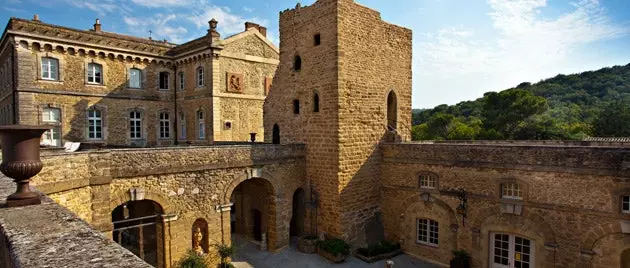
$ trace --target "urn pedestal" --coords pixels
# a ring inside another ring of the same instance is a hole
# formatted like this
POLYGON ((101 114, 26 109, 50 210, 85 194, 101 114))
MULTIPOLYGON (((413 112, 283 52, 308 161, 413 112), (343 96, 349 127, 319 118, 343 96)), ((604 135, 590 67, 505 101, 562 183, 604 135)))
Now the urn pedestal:
POLYGON ((40 151, 39 147, 42 134, 50 128, 43 126, 9 125, 7 126, 0 126, 0 145, 2 148, 2 162, 0 165, 0 172, 12 179, 17 185, 17 189, 15 193, 7 196, 7 207, 15 207, 39 204, 42 202, 39 194, 30 190, 29 182, 31 178, 39 173, 42 169, 43 165, 40 159, 40 151))

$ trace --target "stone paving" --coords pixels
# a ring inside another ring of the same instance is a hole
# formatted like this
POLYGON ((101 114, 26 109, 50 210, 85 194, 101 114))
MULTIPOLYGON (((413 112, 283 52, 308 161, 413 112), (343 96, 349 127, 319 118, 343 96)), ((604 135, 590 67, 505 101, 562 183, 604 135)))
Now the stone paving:
MULTIPOLYGON (((295 240, 292 240, 291 247, 280 252, 274 254, 267 252, 260 251, 257 245, 239 236, 233 236, 233 241, 236 248, 236 255, 233 259, 232 263, 238 268, 282 268, 286 267, 307 268, 320 268, 327 267, 350 268, 381 268, 385 267, 385 260, 369 264, 350 256, 344 263, 338 264, 334 264, 316 254, 305 254, 298 251, 295 247, 295 240)), ((438 266, 421 261, 407 255, 403 254, 393 258, 395 268, 437 268, 438 266)))

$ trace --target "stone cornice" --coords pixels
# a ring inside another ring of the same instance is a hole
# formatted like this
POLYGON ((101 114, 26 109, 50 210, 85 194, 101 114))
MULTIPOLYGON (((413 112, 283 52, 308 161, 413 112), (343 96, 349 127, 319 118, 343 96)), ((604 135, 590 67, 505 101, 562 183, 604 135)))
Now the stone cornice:
POLYGON ((69 96, 86 97, 99 97, 103 98, 124 99, 154 101, 158 101, 171 102, 171 99, 162 99, 157 96, 140 96, 129 94, 130 95, 116 94, 106 94, 92 93, 78 92, 66 91, 52 90, 48 89, 44 90, 36 88, 29 88, 25 89, 23 88, 18 90, 18 92, 23 92, 44 94, 59 95, 69 96))
POLYGON ((254 56, 250 55, 225 52, 221 52, 218 57, 222 57, 236 59, 240 60, 266 64, 277 65, 281 62, 280 61, 276 59, 260 57, 258 56, 254 56))

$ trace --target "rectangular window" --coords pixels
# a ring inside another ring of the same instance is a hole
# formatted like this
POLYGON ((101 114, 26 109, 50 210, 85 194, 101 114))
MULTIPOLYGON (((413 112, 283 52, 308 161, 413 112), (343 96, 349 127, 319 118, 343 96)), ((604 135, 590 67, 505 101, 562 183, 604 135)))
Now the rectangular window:
POLYGON ((420 188, 429 189, 435 189, 437 186, 437 179, 434 177, 436 176, 426 175, 420 175, 419 178, 419 182, 420 188))
POLYGON ((200 87, 204 86, 204 69, 202 67, 198 67, 200 68, 197 68, 197 86, 200 87))
POLYGON ((622 212, 625 213, 630 213, 630 196, 622 196, 622 212))
POLYGON ((300 104, 299 100, 293 100, 293 113, 295 114, 299 114, 300 112, 300 104))
POLYGON ((129 70, 129 87, 132 88, 141 88, 141 84, 142 78, 141 70, 134 68, 133 68, 129 70))
POLYGON ((522 192, 518 183, 505 183, 503 184, 502 185, 502 198, 512 199, 516 199, 521 200, 522 198, 522 192))
POLYGON ((98 64, 97 64, 92 63, 88 64, 88 73, 87 82, 90 84, 102 84, 102 66, 98 64))
POLYGON ((321 36, 320 34, 316 34, 315 36, 314 34, 314 44, 315 46, 319 46, 321 43, 321 36))
POLYGON ((438 222, 428 219, 417 219, 417 243, 425 244, 438 247, 439 242, 438 240, 439 236, 438 222))
POLYGON ((45 80, 58 80, 58 60, 53 58, 42 58, 41 63, 41 78, 45 80))
POLYGON ((162 90, 168 90, 169 88, 169 73, 167 72, 160 72, 159 75, 159 89, 162 90))
POLYGON ((160 113, 159 130, 160 128, 160 138, 164 139, 166 138, 170 138, 170 123, 169 114, 164 112, 165 113, 160 113))
POLYGON ((182 90, 186 90, 185 89, 184 72, 180 72, 179 75, 179 90, 184 91, 182 90))
POLYGON ((100 140, 103 138, 102 131, 102 116, 101 111, 100 111, 96 109, 91 109, 89 110, 88 111, 88 139, 91 140, 100 140))
POLYGON ((187 138, 186 123, 185 115, 184 113, 180 113, 180 118, 179 122, 180 126, 180 137, 181 139, 185 139, 187 138))
POLYGON ((141 139, 142 137, 142 124, 141 113, 137 111, 132 111, 134 112, 130 112, 130 116, 129 120, 130 124, 130 138, 133 139, 141 139))
POLYGON ((44 108, 42 112, 42 122, 47 125, 51 125, 51 128, 43 134, 43 137, 41 143, 42 145, 53 146, 61 146, 61 141, 60 126, 61 122, 60 117, 60 109, 56 108, 44 108))
POLYGON ((199 131, 198 135, 199 139, 205 139, 205 126, 204 113, 203 111, 199 111, 197 112, 198 124, 198 131, 199 131))

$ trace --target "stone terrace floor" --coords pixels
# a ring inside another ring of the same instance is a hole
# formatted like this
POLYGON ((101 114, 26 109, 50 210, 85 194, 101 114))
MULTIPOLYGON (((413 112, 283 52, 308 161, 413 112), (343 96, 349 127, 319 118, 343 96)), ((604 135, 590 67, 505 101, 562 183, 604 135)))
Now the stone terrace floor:
MULTIPOLYGON (((296 241, 292 239, 291 247, 275 254, 258 250, 257 245, 239 236, 233 236, 233 241, 236 248, 236 255, 232 261, 236 268, 278 268, 282 267, 293 268, 322 268, 327 267, 350 268, 381 268, 385 267, 385 260, 369 264, 350 256, 344 263, 338 264, 333 264, 316 254, 305 254, 296 250, 296 241)), ((438 266, 421 261, 407 255, 403 254, 393 258, 395 268, 433 268, 438 266)))

